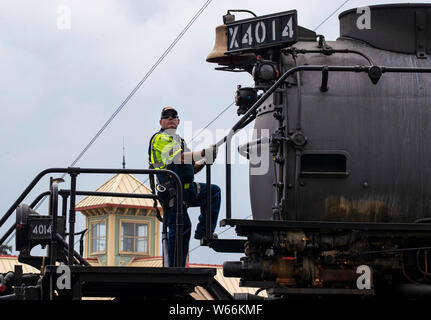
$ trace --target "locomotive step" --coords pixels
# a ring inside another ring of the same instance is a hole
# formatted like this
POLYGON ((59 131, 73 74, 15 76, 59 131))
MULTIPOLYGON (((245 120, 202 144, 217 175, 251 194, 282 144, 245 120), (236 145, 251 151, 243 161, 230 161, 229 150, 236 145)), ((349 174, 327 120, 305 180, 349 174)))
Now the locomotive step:
POLYGON ((234 253, 243 253, 244 251, 244 247, 246 240, 240 239, 216 239, 212 238, 208 240, 201 241, 201 245, 209 246, 212 249, 217 252, 234 253))

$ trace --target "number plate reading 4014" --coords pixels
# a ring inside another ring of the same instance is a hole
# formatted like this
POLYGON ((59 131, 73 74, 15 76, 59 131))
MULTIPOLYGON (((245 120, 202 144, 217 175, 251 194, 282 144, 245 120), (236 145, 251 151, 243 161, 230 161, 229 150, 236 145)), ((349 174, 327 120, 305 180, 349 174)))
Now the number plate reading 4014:
POLYGON ((285 12, 263 16, 255 18, 242 20, 227 24, 228 52, 249 51, 270 47, 281 46, 286 46, 294 44, 297 40, 297 12, 295 10, 285 12))
POLYGON ((30 221, 29 226, 29 239, 32 240, 50 239, 51 237, 52 225, 52 220, 50 219, 40 219, 36 220, 30 221))

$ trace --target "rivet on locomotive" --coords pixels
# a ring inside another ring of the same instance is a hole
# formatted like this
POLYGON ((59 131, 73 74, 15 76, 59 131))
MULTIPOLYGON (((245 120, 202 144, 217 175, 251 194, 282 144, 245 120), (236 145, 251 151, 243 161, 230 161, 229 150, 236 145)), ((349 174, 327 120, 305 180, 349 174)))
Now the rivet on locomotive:
POLYGON ((269 144, 270 171, 260 175, 252 174, 252 169, 258 164, 250 163, 250 195, 253 220, 224 219, 221 224, 234 226, 238 235, 247 238, 243 259, 224 263, 224 276, 240 277, 242 285, 266 289, 270 296, 288 296, 292 294, 319 294, 332 293, 365 295, 408 294, 431 294, 431 170, 431 93, 427 88, 431 87, 431 4, 393 4, 367 7, 368 11, 353 9, 340 13, 340 37, 335 41, 327 41, 325 37, 298 25, 296 10, 236 21, 231 12, 224 16, 224 25, 216 28, 216 44, 206 61, 219 64, 216 70, 248 72, 256 82, 254 87, 238 87, 236 94, 237 114, 255 116, 256 139, 238 149, 245 157, 253 147, 259 154, 263 144, 269 144), (368 12, 369 24, 360 24, 364 12, 368 12), (258 135, 261 129, 269 129, 269 136, 258 135))

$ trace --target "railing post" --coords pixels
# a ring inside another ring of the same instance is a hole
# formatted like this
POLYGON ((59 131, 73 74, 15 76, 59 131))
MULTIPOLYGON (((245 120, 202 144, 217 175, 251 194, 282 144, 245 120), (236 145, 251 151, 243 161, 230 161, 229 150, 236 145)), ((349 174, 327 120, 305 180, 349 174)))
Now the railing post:
POLYGON ((68 260, 68 265, 73 265, 74 259, 74 243, 75 223, 75 219, 76 213, 75 209, 76 195, 76 185, 77 173, 70 173, 71 179, 70 201, 69 218, 69 237, 68 260))
POLYGON ((174 258, 174 267, 180 267, 182 259, 183 237, 184 226, 183 225, 183 186, 180 179, 174 172, 171 176, 175 182, 176 186, 176 200, 177 204, 176 225, 176 241, 175 246, 176 250, 176 254, 174 258))
POLYGON ((62 197, 62 215, 64 223, 63 230, 66 230, 66 224, 67 210, 68 194, 64 194, 63 192, 62 197))
MULTIPOLYGON (((163 215, 162 230, 162 251, 163 263, 163 267, 169 267, 169 259, 168 240, 167 220, 167 211, 166 205, 162 204, 163 215)), ((164 191, 167 192, 167 190, 164 191)))
POLYGON ((225 163, 226 177, 226 219, 231 219, 231 166, 230 143, 231 139, 231 135, 230 133, 227 137, 226 142, 226 153, 225 157, 226 165, 225 163))
POLYGON ((51 215, 52 213, 52 193, 53 183, 54 179, 51 177, 49 177, 49 190, 50 194, 49 192, 50 198, 49 196, 48 210, 48 214, 51 215))
MULTIPOLYGON (((50 186, 50 191, 51 191, 49 207, 50 209, 49 214, 52 218, 51 235, 51 243, 49 247, 49 262, 51 266, 55 266, 57 258, 57 236, 56 238, 57 232, 57 228, 58 206, 58 186, 57 182, 53 182, 52 177, 50 180, 51 185, 50 186)), ((50 277, 50 300, 53 300, 54 296, 54 276, 51 272, 50 277)))
POLYGON ((206 164, 206 196, 207 194, 206 200, 207 204, 206 209, 206 240, 208 240, 212 238, 211 231, 211 197, 211 164, 206 164))
POLYGON ((58 223, 57 219, 58 215, 58 187, 57 183, 54 182, 51 186, 50 206, 51 210, 49 213, 52 218, 51 235, 51 244, 49 249, 50 255, 49 260, 50 258, 50 265, 55 265, 57 256, 57 238, 56 236, 58 227, 58 223))
POLYGON ((82 257, 84 254, 84 238, 85 234, 88 229, 84 229, 86 230, 83 230, 81 235, 80 238, 80 250, 79 252, 82 257))

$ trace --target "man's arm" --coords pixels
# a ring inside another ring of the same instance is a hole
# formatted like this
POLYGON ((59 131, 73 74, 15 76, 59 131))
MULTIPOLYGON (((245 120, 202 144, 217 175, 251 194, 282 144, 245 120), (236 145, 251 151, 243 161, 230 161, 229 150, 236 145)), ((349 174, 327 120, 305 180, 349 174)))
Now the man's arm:
MULTIPOLYGON (((154 146, 155 151, 160 153, 162 161, 165 165, 170 163, 193 164, 194 168, 196 163, 202 161, 200 160, 206 160, 207 158, 205 154, 206 149, 201 150, 193 152, 185 146, 183 151, 182 146, 173 140, 171 136, 161 134, 156 136, 154 146)), ((204 161, 201 162, 196 168, 197 171, 201 170, 204 165, 204 161)), ((208 152, 209 154, 212 152, 208 152)))
POLYGON ((215 160, 217 156, 217 147, 214 145, 200 151, 192 152, 182 152, 181 157, 181 162, 184 163, 190 164, 194 164, 199 161, 203 160, 205 165, 205 163, 210 163, 212 164, 215 160))
POLYGON ((205 165, 205 161, 204 160, 200 160, 200 161, 195 162, 194 167, 194 172, 195 174, 201 171, 205 165))
POLYGON ((204 152, 202 149, 201 151, 191 152, 185 152, 181 153, 181 163, 192 164, 202 160, 204 156, 203 154, 204 152))

